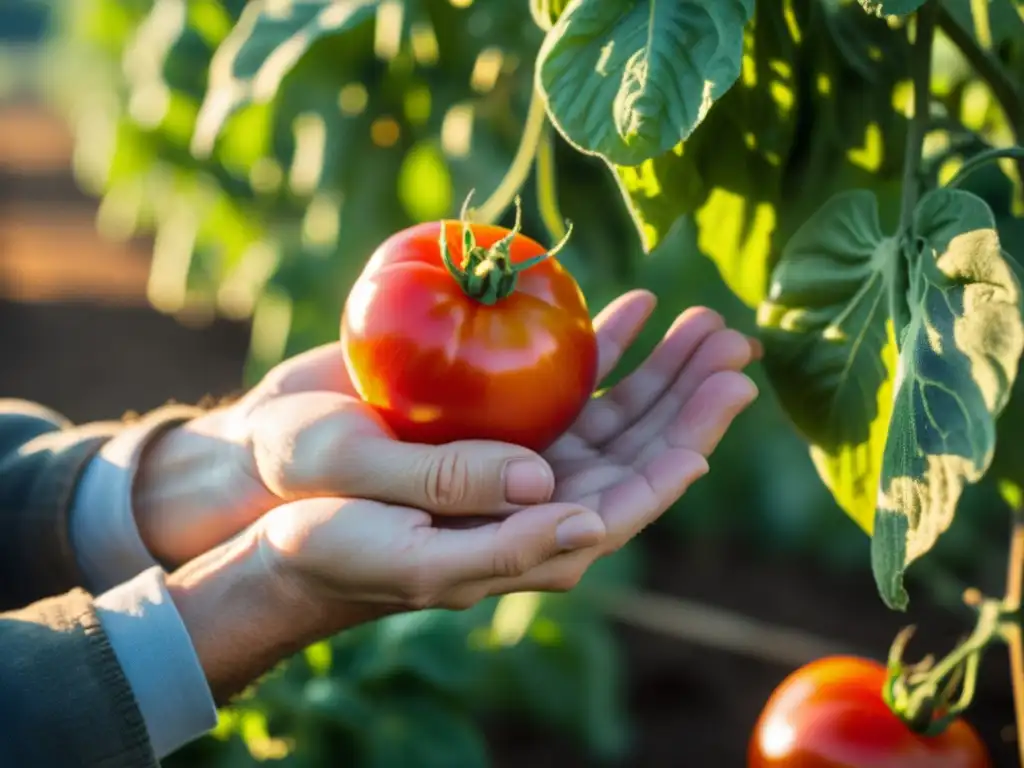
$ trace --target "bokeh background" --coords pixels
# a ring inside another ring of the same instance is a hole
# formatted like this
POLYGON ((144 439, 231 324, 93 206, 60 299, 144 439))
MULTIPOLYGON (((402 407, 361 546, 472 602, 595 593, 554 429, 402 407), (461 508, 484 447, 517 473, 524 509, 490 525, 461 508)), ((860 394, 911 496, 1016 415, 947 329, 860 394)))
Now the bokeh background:
MULTIPOLYGON (((526 112, 532 61, 541 37, 522 0, 425 0, 407 5, 386 1, 375 23, 347 36, 345 46, 316 45, 290 77, 282 97, 235 118, 212 160, 200 162, 187 152, 212 53, 245 3, 240 0, 1 0, 0 5, 0 395, 38 400, 81 422, 239 390, 286 356, 335 337, 346 290, 377 242, 405 224, 454 214, 468 189, 493 190, 515 154, 526 112)), ((742 766, 749 733, 769 692, 797 665, 823 653, 849 651, 884 658, 893 635, 907 622, 920 625, 916 653, 943 652, 969 626, 959 598, 965 583, 998 591, 1005 561, 1006 511, 993 488, 972 488, 955 525, 928 559, 911 568, 912 613, 889 614, 875 594, 865 536, 836 507, 757 368, 762 395, 714 454, 709 475, 637 543, 602 564, 573 595, 554 597, 520 596, 463 613, 401 617, 321 644, 297 657, 223 717, 221 729, 167 761, 170 765, 409 766, 742 766)), ((694 303, 712 306, 738 327, 753 331, 753 313, 734 297, 683 226, 645 258, 613 182, 601 166, 555 142, 561 208, 578 229, 562 261, 576 274, 594 311, 630 286, 650 287, 661 298, 658 312, 624 370, 648 351, 678 312, 694 303)), ((1016 737, 1005 661, 995 652, 986 662, 972 718, 1001 765, 1012 765, 1016 737)), ((524 190, 527 232, 546 238, 531 179, 524 190)))

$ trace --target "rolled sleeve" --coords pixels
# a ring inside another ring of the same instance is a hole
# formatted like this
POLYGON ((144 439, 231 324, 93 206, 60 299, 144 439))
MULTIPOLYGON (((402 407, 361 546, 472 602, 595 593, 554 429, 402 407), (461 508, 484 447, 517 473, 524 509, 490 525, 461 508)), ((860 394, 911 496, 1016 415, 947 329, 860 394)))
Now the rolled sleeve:
POLYGON ((187 630, 166 588, 163 571, 158 567, 150 567, 128 581, 95 598, 95 610, 133 692, 155 753, 160 759, 208 732, 217 725, 217 710, 207 681, 187 630))
POLYGON ((73 552, 86 585, 93 593, 105 591, 157 564, 142 541, 135 519, 132 503, 133 483, 141 457, 147 446, 164 431, 197 415, 197 409, 183 406, 168 406, 126 428, 103 445, 99 452, 88 464, 79 482, 70 516, 70 534, 73 552))

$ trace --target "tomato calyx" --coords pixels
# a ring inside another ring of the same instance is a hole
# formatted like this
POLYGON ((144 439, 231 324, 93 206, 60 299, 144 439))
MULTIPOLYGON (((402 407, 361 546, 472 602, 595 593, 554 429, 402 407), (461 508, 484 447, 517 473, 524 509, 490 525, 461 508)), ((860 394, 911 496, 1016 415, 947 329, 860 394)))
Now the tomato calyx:
POLYGON ((913 626, 905 627, 895 638, 890 649, 883 697, 892 712, 916 733, 931 737, 941 734, 967 710, 973 698, 981 659, 987 647, 998 634, 1002 616, 1000 601, 983 600, 978 596, 965 595, 965 602, 978 611, 978 622, 974 631, 938 662, 932 654, 913 664, 903 661, 905 650, 915 630, 913 626))
POLYGON ((556 255, 565 246, 572 232, 572 222, 566 221, 567 232, 555 246, 544 254, 513 264, 510 257, 510 250, 513 242, 521 230, 522 213, 520 196, 515 197, 516 218, 513 228, 503 238, 486 249, 477 245, 473 231, 468 220, 468 206, 474 192, 470 191, 463 204, 460 215, 462 229, 463 257, 461 266, 455 264, 448 245, 447 232, 443 222, 439 236, 439 244, 442 260, 447 270, 458 283, 467 296, 485 305, 492 305, 512 294, 515 290, 520 273, 556 255))

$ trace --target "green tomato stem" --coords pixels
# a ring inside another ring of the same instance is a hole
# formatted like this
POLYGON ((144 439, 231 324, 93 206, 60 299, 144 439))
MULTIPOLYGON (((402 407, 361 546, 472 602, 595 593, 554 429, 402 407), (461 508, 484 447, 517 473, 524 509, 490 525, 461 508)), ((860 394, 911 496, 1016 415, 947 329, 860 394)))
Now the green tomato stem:
MULTIPOLYGON (((983 81, 988 85, 1001 108, 1014 133, 1015 143, 1024 145, 1024 96, 1016 81, 993 52, 980 46, 969 30, 964 28, 942 3, 935 3, 938 26, 961 52, 983 81)), ((1024 158, 1017 158, 1018 175, 1024 180, 1024 158)))
POLYGON ((913 631, 913 627, 907 627, 898 635, 891 648, 888 665, 889 675, 883 694, 889 706, 911 729, 929 736, 935 736, 942 732, 969 708, 975 694, 979 666, 984 653, 992 643, 1005 638, 1007 627, 1016 627, 1009 618, 1003 600, 985 599, 975 589, 965 592, 965 603, 978 609, 978 620, 972 633, 947 655, 935 664, 930 657, 918 664, 906 664, 902 657, 913 631))
POLYGON ((910 67, 913 86, 913 113, 907 131, 906 148, 904 160, 900 217, 900 234, 904 234, 909 230, 920 191, 920 167, 925 136, 929 122, 932 48, 936 23, 936 2, 932 1, 924 4, 915 15, 916 31, 911 56, 910 67))
POLYGON ((980 153, 966 160, 946 185, 949 188, 954 188, 960 185, 970 174, 987 164, 1005 158, 1024 159, 1024 147, 1016 146, 991 149, 980 153))
POLYGON ((448 271, 458 283, 467 296, 485 305, 492 305, 508 297, 515 291, 519 274, 557 255, 567 243, 572 231, 572 222, 566 221, 566 233, 558 243, 547 252, 515 264, 511 261, 510 250, 515 239, 521 231, 522 219, 521 201, 518 195, 514 198, 516 213, 514 226, 503 238, 486 249, 477 246, 468 217, 472 190, 463 204, 460 216, 462 226, 463 258, 461 266, 455 264, 448 245, 447 229, 443 221, 439 237, 439 246, 443 263, 448 271))

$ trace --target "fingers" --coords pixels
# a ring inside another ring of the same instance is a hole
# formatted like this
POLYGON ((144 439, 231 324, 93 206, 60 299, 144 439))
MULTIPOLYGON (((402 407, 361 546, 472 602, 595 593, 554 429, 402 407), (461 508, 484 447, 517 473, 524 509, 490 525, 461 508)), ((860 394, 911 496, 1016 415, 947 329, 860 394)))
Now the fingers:
POLYGON ((737 416, 756 399, 758 392, 756 385, 745 375, 734 371, 728 370, 715 373, 708 377, 688 400, 674 421, 666 431, 666 439, 671 445, 696 451, 706 457, 712 454, 737 416))
POLYGON ((385 424, 373 410, 356 399, 326 392, 309 392, 275 399, 253 414, 252 452, 259 476, 274 494, 285 500, 315 496, 337 496, 356 497, 409 506, 439 514, 489 514, 512 511, 516 506, 546 502, 554 491, 554 475, 549 465, 535 453, 519 446, 487 441, 465 441, 435 446, 397 442, 391 437, 385 424))
MULTIPOLYGON (((735 419, 757 397, 757 388, 744 374, 734 371, 723 371, 710 376, 687 402, 672 423, 648 441, 632 457, 632 466, 651 488, 659 505, 668 498, 666 508, 683 494, 674 490, 682 481, 679 472, 684 470, 688 457, 699 456, 705 459, 711 455, 735 419)), ((636 495, 619 498, 619 494, 629 494, 625 487, 636 478, 627 473, 628 479, 602 493, 599 508, 604 516, 605 504, 613 515, 620 504, 639 503, 642 499, 636 495)))
POLYGON ((433 529, 428 543, 424 546, 420 566, 428 573, 443 574, 447 589, 458 589, 466 585, 480 587, 477 583, 520 578, 558 555, 599 545, 606 536, 605 523, 597 513, 574 504, 548 504, 519 510, 502 521, 467 530, 433 529))
POLYGON ((596 505, 608 533, 600 542, 586 549, 561 554, 546 561, 519 576, 508 576, 491 580, 486 586, 488 596, 520 591, 565 591, 574 587, 588 567, 598 558, 625 545, 655 521, 701 477, 709 471, 706 459, 697 452, 686 449, 671 449, 662 452, 643 467, 639 473, 631 473, 624 480, 585 502, 587 506, 596 505))
POLYGON ((736 331, 727 328, 706 336, 668 389, 662 393, 645 413, 606 447, 619 460, 631 462, 675 420, 683 406, 687 404, 699 387, 715 373, 725 371, 740 371, 750 362, 751 348, 747 337, 736 331))
POLYGON ((518 446, 486 441, 466 441, 436 446, 403 443, 386 438, 373 438, 354 446, 345 456, 345 467, 339 467, 334 477, 336 485, 344 485, 347 494, 412 506, 439 514, 472 514, 511 511, 517 505, 542 503, 549 500, 554 490, 554 475, 548 464, 536 454, 518 446))
POLYGON ((604 308, 593 321, 598 341, 598 370, 597 381, 601 381, 613 370, 625 351, 634 341, 655 308, 656 300, 652 293, 642 290, 634 290, 621 295, 604 308))
POLYGON ((274 573, 283 575, 302 594, 381 603, 416 608, 440 607, 465 608, 486 596, 486 583, 520 577, 563 553, 599 546, 605 536, 604 522, 595 512, 570 504, 549 504, 528 508, 515 513, 504 520, 468 530, 442 530, 431 527, 428 514, 418 510, 363 500, 314 498, 294 502, 275 509, 257 523, 260 539, 268 552, 274 573))
POLYGON ((303 392, 320 391, 335 392, 352 396, 357 395, 345 365, 341 342, 334 342, 317 347, 295 356, 281 363, 269 372, 255 389, 262 393, 279 395, 303 392))
POLYGON ((600 445, 620 432, 650 408, 673 383, 695 352, 709 336, 725 328, 724 320, 717 313, 702 307, 687 309, 672 325, 650 356, 633 372, 614 387, 605 396, 590 401, 572 431, 592 445, 600 445))

